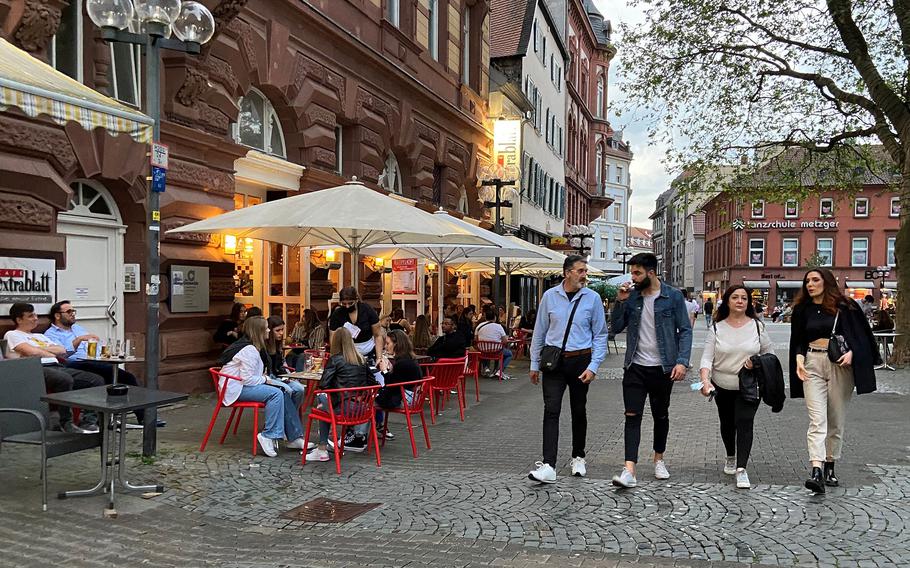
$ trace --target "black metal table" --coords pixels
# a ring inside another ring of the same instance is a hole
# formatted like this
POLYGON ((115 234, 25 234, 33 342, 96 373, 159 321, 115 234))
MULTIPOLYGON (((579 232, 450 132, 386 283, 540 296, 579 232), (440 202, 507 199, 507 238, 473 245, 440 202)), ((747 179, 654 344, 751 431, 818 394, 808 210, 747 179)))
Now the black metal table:
POLYGON ((59 406, 78 407, 84 410, 95 411, 102 415, 99 424, 102 433, 101 458, 101 470, 99 482, 93 487, 86 490, 60 492, 57 497, 61 499, 72 497, 96 495, 106 490, 109 494, 109 510, 114 508, 115 481, 124 489, 146 491, 163 491, 163 485, 132 485, 124 478, 125 470, 125 436, 126 428, 121 427, 115 449, 112 434, 115 416, 121 416, 121 423, 125 423, 125 414, 139 409, 156 408, 176 403, 188 399, 187 394, 148 389, 131 385, 127 394, 120 396, 109 396, 105 386, 48 394, 42 397, 43 401, 59 406), (117 466, 116 474, 112 470, 117 466))

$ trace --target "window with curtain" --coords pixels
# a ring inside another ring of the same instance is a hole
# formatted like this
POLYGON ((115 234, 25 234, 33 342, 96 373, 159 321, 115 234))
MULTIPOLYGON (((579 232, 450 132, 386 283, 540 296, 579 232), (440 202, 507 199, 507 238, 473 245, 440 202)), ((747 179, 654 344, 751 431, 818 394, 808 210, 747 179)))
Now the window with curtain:
POLYGON ((286 152, 282 129, 277 114, 268 99, 257 90, 251 90, 240 100, 240 112, 234 130, 234 138, 239 143, 277 157, 286 158, 286 152))

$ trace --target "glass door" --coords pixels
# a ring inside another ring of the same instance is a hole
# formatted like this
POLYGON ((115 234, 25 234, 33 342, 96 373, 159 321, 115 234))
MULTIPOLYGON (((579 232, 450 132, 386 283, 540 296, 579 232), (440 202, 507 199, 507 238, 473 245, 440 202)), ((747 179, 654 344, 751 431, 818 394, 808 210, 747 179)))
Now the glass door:
POLYGON ((302 312, 302 291, 304 287, 304 281, 301 258, 302 250, 298 247, 291 247, 275 243, 267 243, 268 255, 265 271, 267 275, 267 297, 266 302, 268 306, 267 314, 280 316, 285 322, 288 332, 294 328, 301 318, 302 312))

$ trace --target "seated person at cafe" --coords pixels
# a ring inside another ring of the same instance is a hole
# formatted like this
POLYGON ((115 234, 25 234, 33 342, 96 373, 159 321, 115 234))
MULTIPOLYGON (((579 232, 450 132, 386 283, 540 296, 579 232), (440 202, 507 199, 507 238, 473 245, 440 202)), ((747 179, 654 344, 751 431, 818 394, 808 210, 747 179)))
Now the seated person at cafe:
POLYGON ((411 333, 411 326, 407 319, 404 316, 403 308, 395 308, 391 311, 388 329, 391 330, 402 330, 407 333, 411 333))
MULTIPOLYGON (((401 330, 391 330, 385 339, 385 351, 393 355, 391 370, 383 374, 385 386, 378 393, 375 404, 381 408, 397 408, 402 405, 401 394, 401 388, 395 385, 399 383, 422 380, 422 373, 414 354, 412 344, 407 334, 401 330)), ((405 394, 409 405, 413 399, 413 389, 405 388, 405 394)), ((451 318, 447 317, 445 321, 451 322, 451 318)))
MULTIPOLYGON (((66 349, 45 335, 33 332, 38 323, 38 317, 32 304, 17 302, 11 306, 9 314, 16 327, 5 334, 4 339, 7 343, 7 350, 4 356, 9 359, 24 357, 40 357, 42 361, 45 384, 48 392, 53 393, 104 385, 104 379, 97 374, 63 366, 58 361, 66 356, 66 349)), ((82 412, 81 425, 74 425, 70 407, 59 407, 60 429, 72 433, 98 433, 97 415, 93 412, 82 412)))
MULTIPOLYGON (((77 323, 77 311, 69 300, 62 300, 52 306, 49 315, 51 324, 44 334, 51 340, 65 348, 66 352, 65 367, 93 373, 102 377, 107 384, 113 384, 113 364, 97 362, 89 360, 87 348, 89 341, 99 341, 99 337, 91 333, 77 323)), ((134 386, 139 385, 136 377, 128 371, 122 369, 118 371, 118 383, 134 386)), ((135 415, 139 424, 143 424, 144 416, 144 410, 135 410, 135 415)), ((128 423, 127 428, 139 427, 128 423)))
MULTIPOLYGON (((290 380, 285 383, 277 378, 286 373, 283 341, 287 326, 281 317, 272 315, 267 318, 268 332, 266 343, 266 350, 268 357, 268 371, 270 378, 276 379, 274 384, 290 395, 295 406, 299 408, 303 401, 305 388, 301 383, 295 380, 290 380)), ((298 358, 292 358, 290 353, 288 357, 288 364, 298 371, 302 370, 305 357, 302 353, 298 358)))
POLYGON ((243 320, 246 316, 246 309, 243 303, 235 302, 232 307, 231 313, 228 319, 221 321, 212 339, 223 348, 225 348, 239 338, 241 325, 243 320))
POLYGON ((436 358, 459 358, 464 357, 466 348, 463 335, 458 331, 454 321, 451 317, 445 317, 442 323, 442 329, 443 333, 427 351, 427 355, 436 358))
MULTIPOLYGON (((508 335, 502 326, 497 320, 499 313, 498 309, 494 305, 489 305, 484 309, 485 321, 479 324, 475 330, 475 341, 480 342, 490 342, 501 343, 508 339, 508 335)), ((503 343, 503 352, 502 375, 503 379, 507 379, 512 378, 504 373, 513 356, 512 352, 503 343)), ((489 372, 491 376, 493 372, 489 372)))

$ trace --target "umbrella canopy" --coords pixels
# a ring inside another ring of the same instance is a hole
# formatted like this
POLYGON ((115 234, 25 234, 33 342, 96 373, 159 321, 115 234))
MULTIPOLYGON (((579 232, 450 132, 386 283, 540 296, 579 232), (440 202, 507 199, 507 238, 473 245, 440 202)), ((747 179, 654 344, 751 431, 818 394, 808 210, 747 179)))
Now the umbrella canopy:
MULTIPOLYGON (((566 255, 554 250, 538 246, 511 235, 502 237, 509 241, 513 247, 521 246, 538 254, 532 257, 527 255, 518 256, 506 253, 499 256, 501 269, 508 273, 531 268, 548 270, 553 269, 561 273, 566 255)), ((457 269, 467 271, 488 270, 493 268, 494 262, 492 257, 485 257, 473 256, 458 264, 457 269)))

